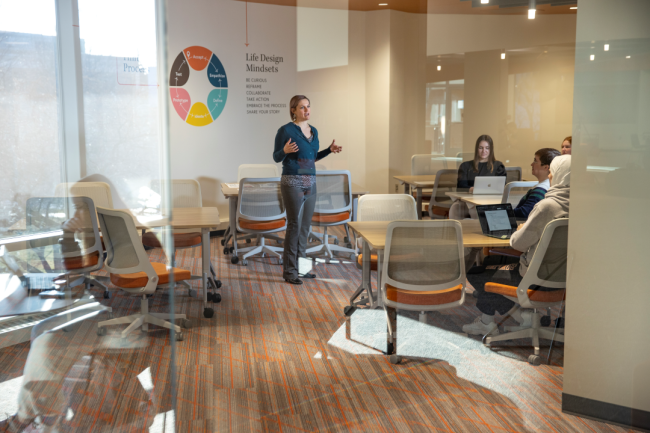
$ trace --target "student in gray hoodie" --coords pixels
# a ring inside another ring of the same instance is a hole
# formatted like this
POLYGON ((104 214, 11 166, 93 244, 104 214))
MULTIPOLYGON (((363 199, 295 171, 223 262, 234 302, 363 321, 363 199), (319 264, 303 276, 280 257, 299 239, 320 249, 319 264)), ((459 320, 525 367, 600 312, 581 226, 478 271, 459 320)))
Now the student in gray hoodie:
MULTIPOLYGON (((550 166, 550 174, 549 178, 551 187, 546 194, 544 199, 538 202, 530 213, 527 221, 519 226, 517 231, 511 237, 510 244, 513 248, 524 253, 520 257, 519 263, 501 266, 488 266, 485 272, 478 274, 468 274, 467 278, 470 283, 479 294, 477 302, 477 307, 483 314, 472 323, 463 326, 463 332, 475 335, 484 335, 488 333, 495 335, 499 333, 494 318, 495 311, 504 316, 514 305, 514 302, 499 294, 485 292, 484 287, 487 282, 493 282, 507 285, 516 286, 521 282, 534 255, 538 244, 546 225, 555 219, 569 217, 570 171, 571 155, 563 155, 554 158, 550 166)), ((512 316, 524 326, 530 324, 530 314, 518 312, 512 316)))

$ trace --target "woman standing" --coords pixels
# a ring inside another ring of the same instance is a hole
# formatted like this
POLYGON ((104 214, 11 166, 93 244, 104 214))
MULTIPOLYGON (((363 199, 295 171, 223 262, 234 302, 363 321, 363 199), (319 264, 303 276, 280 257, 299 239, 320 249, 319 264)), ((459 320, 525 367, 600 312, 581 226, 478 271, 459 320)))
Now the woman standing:
MULTIPOLYGON (((305 257, 309 231, 316 200, 316 193, 315 162, 325 157, 331 153, 339 153, 343 147, 335 145, 335 139, 328 148, 319 151, 318 131, 308 123, 310 116, 310 101, 305 95, 295 95, 290 102, 290 114, 292 121, 281 127, 276 134, 273 156, 275 162, 282 162, 283 168, 281 180, 281 192, 287 215, 287 229, 284 243, 283 266, 283 276, 286 282, 293 284, 302 284, 298 270, 298 263, 299 257, 305 257)), ((315 278, 315 274, 304 274, 302 278, 315 278)))
MULTIPOLYGON (((472 193, 474 185, 475 178, 479 176, 506 176, 506 169, 502 162, 496 160, 495 156, 493 140, 489 135, 480 135, 476 141, 474 159, 473 161, 466 161, 461 164, 458 170, 458 175, 457 190, 472 193)), ((468 207, 463 201, 456 200, 450 209, 449 218, 458 220, 470 217, 470 213, 468 207)))

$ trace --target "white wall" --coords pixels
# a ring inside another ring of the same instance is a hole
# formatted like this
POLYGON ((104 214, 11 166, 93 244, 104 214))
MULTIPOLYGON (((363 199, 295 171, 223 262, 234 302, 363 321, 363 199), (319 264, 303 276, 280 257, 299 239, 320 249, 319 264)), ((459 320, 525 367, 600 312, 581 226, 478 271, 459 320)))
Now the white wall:
POLYGON ((650 211, 650 198, 647 187, 650 182, 650 143, 647 138, 650 115, 647 102, 650 98, 650 60, 646 51, 650 41, 648 22, 650 3, 643 0, 581 2, 578 20, 574 109, 574 139, 572 165, 571 217, 569 236, 569 255, 572 262, 568 277, 564 385, 564 395, 589 399, 582 409, 591 410, 600 402, 645 411, 646 427, 650 405, 650 347, 648 333, 650 326, 648 278, 648 250, 650 231, 645 225, 650 211), (593 172, 587 168, 594 165, 619 167, 610 173, 593 172), (637 133, 642 147, 634 144, 630 137, 637 133), (602 50, 605 43, 610 45, 609 53, 602 50), (595 54, 595 61, 589 61, 589 54, 595 54))

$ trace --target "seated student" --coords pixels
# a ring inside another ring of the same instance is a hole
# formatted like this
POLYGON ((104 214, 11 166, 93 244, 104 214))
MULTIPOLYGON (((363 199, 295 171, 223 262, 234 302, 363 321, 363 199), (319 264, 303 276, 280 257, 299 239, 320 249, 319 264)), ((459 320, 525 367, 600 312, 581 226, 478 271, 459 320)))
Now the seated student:
POLYGON ((536 203, 543 199, 550 186, 549 179, 550 169, 550 165, 553 159, 561 154, 558 150, 551 148, 544 148, 537 151, 534 156, 534 160, 531 164, 532 170, 532 175, 536 177, 539 183, 532 188, 522 197, 514 211, 515 217, 519 220, 526 220, 536 203))
MULTIPOLYGON (((489 135, 481 135, 476 142, 473 161, 466 161, 461 164, 458 170, 458 175, 457 190, 460 192, 473 192, 474 183, 477 176, 506 176, 506 169, 502 162, 496 160, 495 156, 493 140, 489 135)), ((459 200, 453 203, 450 209, 449 218, 458 220, 466 218, 470 216, 469 210, 466 204, 459 200)))
POLYGON ((561 147, 561 154, 564 155, 571 155, 572 140, 572 136, 567 136, 563 141, 561 147))
MULTIPOLYGON (((564 155, 554 158, 550 165, 550 174, 549 178, 551 186, 544 199, 540 201, 535 205, 526 222, 519 226, 517 232, 513 234, 510 240, 510 245, 515 249, 524 253, 519 258, 519 263, 502 266, 488 266, 485 272, 477 274, 467 274, 468 280, 478 293, 477 307, 482 313, 474 322, 463 326, 463 332, 474 335, 483 335, 491 332, 493 336, 498 334, 497 326, 494 320, 495 311, 504 316, 515 304, 504 296, 493 293, 485 292, 484 287, 487 282, 493 282, 513 286, 518 286, 526 272, 546 225, 552 220, 568 217, 569 211, 570 175, 571 155, 564 155)), ((528 326, 530 322, 530 313, 517 311, 512 317, 524 326, 528 326)))

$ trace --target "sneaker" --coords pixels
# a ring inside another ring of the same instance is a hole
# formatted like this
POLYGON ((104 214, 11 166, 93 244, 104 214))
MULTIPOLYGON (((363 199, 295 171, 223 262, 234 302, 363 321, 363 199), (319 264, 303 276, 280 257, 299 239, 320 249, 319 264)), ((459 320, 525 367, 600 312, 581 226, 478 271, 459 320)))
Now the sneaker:
POLYGON ((489 333, 492 335, 498 335, 499 333, 497 326, 495 322, 488 324, 484 324, 480 316, 475 319, 473 323, 462 326, 462 331, 470 335, 485 335, 489 333))
POLYGON ((530 310, 523 309, 519 309, 510 316, 516 321, 517 321, 519 326, 527 328, 532 327, 532 315, 534 313, 530 310))

